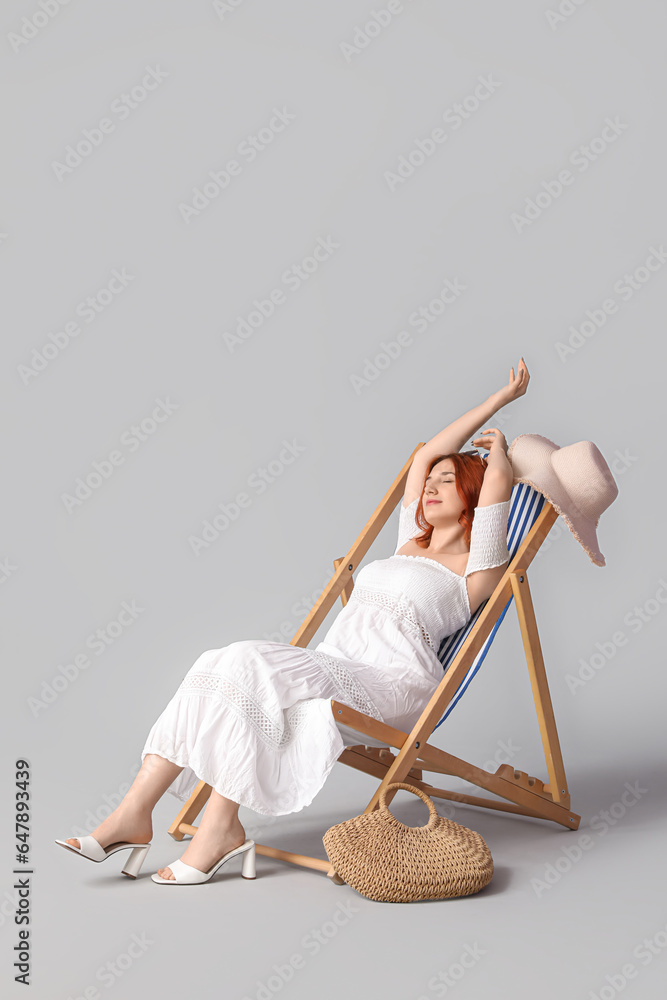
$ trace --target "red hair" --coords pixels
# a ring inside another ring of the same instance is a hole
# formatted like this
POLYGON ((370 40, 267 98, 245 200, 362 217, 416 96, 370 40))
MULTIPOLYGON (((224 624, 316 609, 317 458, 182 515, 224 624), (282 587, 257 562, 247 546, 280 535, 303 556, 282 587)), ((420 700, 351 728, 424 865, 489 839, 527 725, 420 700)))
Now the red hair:
POLYGON ((463 527, 466 545, 470 545, 473 518, 487 465, 487 461, 479 455, 472 455, 457 452, 438 456, 431 461, 425 475, 415 517, 417 526, 422 528, 422 534, 413 537, 417 544, 424 548, 428 546, 434 527, 425 520, 423 509, 423 491, 426 478, 430 473, 434 466, 445 459, 451 459, 454 466, 456 490, 465 507, 458 520, 463 527))

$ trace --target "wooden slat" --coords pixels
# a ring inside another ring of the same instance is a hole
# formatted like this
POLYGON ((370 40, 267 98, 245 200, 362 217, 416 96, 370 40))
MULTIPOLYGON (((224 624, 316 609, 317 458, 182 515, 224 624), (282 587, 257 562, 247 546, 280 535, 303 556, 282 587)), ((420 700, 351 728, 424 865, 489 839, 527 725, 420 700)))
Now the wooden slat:
MULTIPOLYGON (((340 596, 343 607, 347 604, 352 592, 354 584, 352 579, 350 578, 347 584, 340 590, 340 596)), ((344 562, 344 557, 334 559, 334 569, 338 569, 339 565, 344 562)))
POLYGON ((403 495, 408 473, 415 454, 423 446, 424 442, 420 442, 415 449, 373 513, 344 558, 340 562, 329 582, 291 641, 294 646, 307 647, 339 595, 344 588, 348 594, 352 575, 357 569, 366 553, 392 513, 399 499, 403 495))
MULTIPOLYGON (((378 771, 373 773, 384 774, 394 756, 393 754, 387 756, 386 761, 379 757, 375 754, 366 752, 364 747, 346 747, 342 754, 338 758, 338 762, 344 763, 361 770, 366 770, 359 762, 372 762, 377 765, 378 771)), ((418 768, 413 768, 408 774, 409 779, 422 780, 422 771, 418 768)))
MULTIPOLYGON (((507 779, 497 772, 493 774, 427 743, 415 752, 424 769, 428 771, 432 763, 439 772, 457 776, 499 796, 541 817, 555 821, 571 829, 577 829, 580 817, 570 811, 564 803, 555 803, 549 795, 545 795, 538 786, 531 788, 507 779)), ((332 703, 337 705, 335 717, 354 730, 368 719, 365 715, 338 703, 332 703)), ((402 735, 404 746, 408 737, 400 731, 371 719, 375 732, 370 733, 380 739, 391 736, 398 742, 402 735)), ((361 766, 358 762, 343 759, 343 763, 352 763, 357 769, 364 770, 376 776, 383 776, 383 783, 389 783, 388 775, 393 764, 386 768, 380 764, 374 769, 361 766)), ((390 780, 418 784, 414 778, 408 778, 407 771, 405 776, 390 780)), ((392 790, 386 796, 387 803, 396 791, 392 790)), ((372 811, 367 807, 364 812, 372 811)))
POLYGON ((570 800, 557 730, 530 589, 526 572, 523 569, 509 574, 514 595, 540 731, 550 782, 549 786, 555 800, 569 808, 570 800))
POLYGON ((181 841, 183 837, 183 827, 192 823, 196 818, 204 807, 212 791, 212 787, 201 780, 167 831, 176 841, 181 841))
MULTIPOLYGON (((255 842, 255 847, 256 853, 269 857, 275 858, 286 861, 306 867, 326 872, 332 867, 330 861, 316 858, 275 848, 255 842)), ((194 836, 198 828, 186 823, 181 823, 181 835, 188 834, 194 836)))

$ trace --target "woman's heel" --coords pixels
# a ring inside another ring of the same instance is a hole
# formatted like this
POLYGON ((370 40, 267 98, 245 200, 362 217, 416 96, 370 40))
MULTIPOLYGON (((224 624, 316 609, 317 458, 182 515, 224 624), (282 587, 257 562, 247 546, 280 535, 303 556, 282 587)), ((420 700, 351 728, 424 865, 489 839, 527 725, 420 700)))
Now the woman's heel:
POLYGON ((255 845, 252 841, 252 846, 243 853, 242 868, 242 877, 249 879, 256 879, 255 856, 255 845))
POLYGON ((122 869, 122 873, 132 878, 137 877, 150 848, 150 844, 136 847, 130 852, 126 865, 122 869))

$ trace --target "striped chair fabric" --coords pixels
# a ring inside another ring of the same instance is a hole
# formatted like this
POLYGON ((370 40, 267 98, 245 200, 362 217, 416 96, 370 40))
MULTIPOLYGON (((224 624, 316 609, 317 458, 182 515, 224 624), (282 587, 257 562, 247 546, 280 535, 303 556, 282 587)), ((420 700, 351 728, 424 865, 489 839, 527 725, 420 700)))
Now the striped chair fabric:
MULTIPOLYGON (((518 483, 513 486, 510 498, 510 509, 508 517, 508 548, 511 562, 525 537, 544 505, 544 496, 535 489, 524 483, 518 483)), ((498 629, 513 600, 512 596, 506 604, 464 678, 459 685, 443 716, 435 726, 433 732, 444 722, 467 689, 472 679, 479 669, 492 643, 498 629)), ((438 657, 442 664, 444 673, 452 663, 481 613, 487 602, 484 601, 466 625, 442 641, 438 653, 438 657)), ((347 746, 358 744, 384 748, 386 744, 337 722, 337 726, 347 746)))
MULTIPOLYGON (((510 499, 510 509, 508 519, 508 547, 511 562, 527 533, 536 519, 544 504, 544 496, 529 485, 517 482, 513 487, 510 499)), ((443 723, 465 692, 482 663, 492 643, 498 629, 513 600, 512 596, 503 609, 486 640, 456 691, 443 716, 434 729, 443 723)), ((444 673, 452 663, 480 615, 487 602, 484 601, 466 625, 442 641, 438 654, 444 673)))

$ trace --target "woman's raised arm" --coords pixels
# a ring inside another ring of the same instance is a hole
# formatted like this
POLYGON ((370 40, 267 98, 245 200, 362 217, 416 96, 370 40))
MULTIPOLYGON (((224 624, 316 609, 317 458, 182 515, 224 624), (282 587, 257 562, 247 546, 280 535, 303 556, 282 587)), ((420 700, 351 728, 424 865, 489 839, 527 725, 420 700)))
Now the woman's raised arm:
POLYGON ((513 482, 513 472, 512 467, 507 457, 507 444, 504 434, 497 428, 487 428, 482 434, 474 439, 472 443, 479 447, 488 449, 487 465, 477 503, 478 508, 504 502, 510 499, 513 482))
POLYGON ((489 396, 487 400, 467 412, 443 429, 420 448, 414 458, 407 477, 404 498, 404 506, 420 495, 429 462, 437 455, 458 452, 469 438, 480 428, 500 409, 526 392, 530 376, 523 357, 521 357, 517 369, 516 377, 512 366, 508 384, 489 396))

